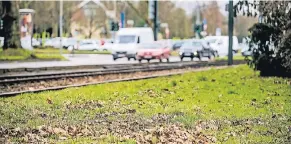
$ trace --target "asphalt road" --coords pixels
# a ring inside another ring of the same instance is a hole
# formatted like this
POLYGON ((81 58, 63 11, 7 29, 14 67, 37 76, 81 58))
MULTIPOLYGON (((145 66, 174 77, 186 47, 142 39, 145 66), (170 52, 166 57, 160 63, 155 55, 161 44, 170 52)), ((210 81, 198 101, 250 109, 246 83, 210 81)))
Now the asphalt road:
MULTIPOLYGON (((87 54, 77 54, 73 55, 69 54, 64 54, 64 56, 69 60, 67 61, 48 61, 28 62, 16 62, 0 63, 0 69, 22 68, 31 68, 46 67, 63 66, 67 66, 86 65, 93 65, 112 64, 127 64, 138 63, 138 61, 134 61, 132 58, 129 62, 126 58, 116 59, 118 60, 114 61, 111 55, 87 54)), ((170 58, 170 62, 180 61, 180 58, 177 56, 171 56, 170 58)), ((190 58, 184 58, 184 61, 190 61, 190 58)), ((203 57, 202 61, 207 61, 208 59, 203 57)), ((157 60, 151 60, 151 62, 160 62, 157 60)), ((141 62, 143 63, 147 63, 147 61, 145 60, 141 62)), ((194 59, 194 61, 198 61, 198 59, 194 59)), ((162 61, 166 62, 166 59, 162 61)))

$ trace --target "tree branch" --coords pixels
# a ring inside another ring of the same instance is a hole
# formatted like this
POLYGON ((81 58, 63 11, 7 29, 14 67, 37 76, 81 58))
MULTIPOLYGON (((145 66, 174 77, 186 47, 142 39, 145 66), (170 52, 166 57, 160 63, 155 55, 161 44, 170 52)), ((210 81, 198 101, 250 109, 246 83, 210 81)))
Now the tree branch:
POLYGON ((139 12, 132 4, 131 2, 127 1, 126 0, 127 4, 131 7, 129 8, 132 8, 135 12, 143 21, 149 25, 151 25, 151 22, 145 17, 141 14, 139 12))

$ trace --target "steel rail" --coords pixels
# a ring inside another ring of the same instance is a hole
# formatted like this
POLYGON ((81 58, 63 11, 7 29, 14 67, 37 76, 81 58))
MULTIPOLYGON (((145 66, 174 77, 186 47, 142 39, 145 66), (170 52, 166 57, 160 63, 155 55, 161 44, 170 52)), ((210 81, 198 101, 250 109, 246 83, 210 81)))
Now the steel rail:
POLYGON ((178 64, 174 63, 158 65, 150 65, 138 66, 140 65, 134 66, 129 65, 121 68, 114 68, 114 67, 110 69, 98 69, 78 71, 64 72, 51 73, 39 74, 33 74, 35 75, 30 74, 9 76, 4 76, 0 77, 0 84, 8 84, 24 82, 31 81, 36 81, 54 79, 67 78, 72 77, 70 78, 76 77, 89 76, 100 75, 111 74, 122 73, 126 73, 142 71, 146 71, 150 70, 152 71, 159 70, 174 69, 187 67, 194 67, 197 65, 210 64, 213 62, 207 63, 209 62, 202 62, 198 63, 194 62, 195 63, 182 63, 178 64))
MULTIPOLYGON (((101 68, 97 68, 83 69, 82 70, 78 69, 80 68, 67 70, 68 69, 61 70, 57 70, 59 71, 53 70, 52 72, 46 71, 41 72, 43 73, 32 73, 34 74, 28 73, 30 74, 24 73, 25 74, 8 75, 0 76, 0 81, 3 81, 11 79, 15 79, 33 77, 45 76, 58 75, 69 74, 76 73, 74 74, 81 73, 88 73, 104 71, 120 70, 136 68, 148 67, 165 66, 175 65, 192 64, 196 64, 197 62, 184 62, 180 63, 174 62, 170 62, 172 63, 159 63, 143 64, 139 65, 135 64, 131 64, 113 65, 106 65, 101 68)), ((200 63, 209 63, 207 62, 198 62, 200 63)))

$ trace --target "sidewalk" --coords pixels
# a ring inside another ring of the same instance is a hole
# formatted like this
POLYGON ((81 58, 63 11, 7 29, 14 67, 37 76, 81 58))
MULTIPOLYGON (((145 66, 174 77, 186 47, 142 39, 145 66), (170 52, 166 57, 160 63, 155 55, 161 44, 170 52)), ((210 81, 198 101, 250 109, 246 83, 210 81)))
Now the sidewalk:
POLYGON ((4 69, 23 68, 37 68, 46 67, 65 66, 70 66, 89 65, 94 65, 113 64, 132 63, 136 63, 136 61, 127 61, 127 59, 118 59, 117 61, 113 61, 111 55, 107 55, 87 54, 79 54, 72 56, 68 54, 64 54, 64 57, 69 60, 67 61, 47 61, 27 62, 14 62, 0 63, 0 69, 4 69))
MULTIPOLYGON (((0 69, 4 69, 23 68, 33 68, 52 67, 73 66, 92 65, 97 65, 116 64, 129 64, 138 63, 138 61, 134 61, 132 58, 129 62, 126 58, 117 59, 116 61, 113 61, 112 56, 110 55, 87 54, 77 54, 72 57, 70 54, 64 54, 64 57, 69 60, 67 61, 48 61, 28 62, 14 62, 0 63, 0 69)), ((179 57, 172 57, 171 56, 170 61, 180 61, 179 57)), ((158 62, 158 60, 153 60, 153 62, 158 62)))

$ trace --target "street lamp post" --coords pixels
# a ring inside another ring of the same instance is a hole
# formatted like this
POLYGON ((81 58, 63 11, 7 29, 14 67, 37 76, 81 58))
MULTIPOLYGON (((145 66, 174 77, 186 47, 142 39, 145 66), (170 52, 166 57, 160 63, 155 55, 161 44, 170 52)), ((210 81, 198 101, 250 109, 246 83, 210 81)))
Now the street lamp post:
POLYGON ((63 42, 62 36, 63 38, 63 0, 60 0, 60 10, 59 19, 59 23, 60 27, 59 25, 60 39, 60 54, 62 54, 62 49, 63 45, 62 41, 63 42))
POLYGON ((228 58, 228 65, 232 65, 233 63, 233 49, 232 51, 233 47, 232 49, 233 45, 233 19, 234 15, 233 10, 233 2, 234 1, 230 0, 229 3, 228 9, 229 13, 228 27, 229 43, 228 58))

